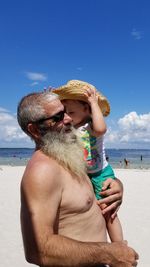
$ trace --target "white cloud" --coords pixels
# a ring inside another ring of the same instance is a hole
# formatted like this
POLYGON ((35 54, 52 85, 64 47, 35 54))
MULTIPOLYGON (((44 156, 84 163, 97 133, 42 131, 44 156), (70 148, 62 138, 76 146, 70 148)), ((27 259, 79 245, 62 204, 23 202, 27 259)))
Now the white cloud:
POLYGON ((136 29, 132 29, 131 34, 134 38, 134 39, 138 40, 142 39, 142 35, 143 35, 141 31, 137 31, 136 29))
POLYGON ((47 75, 43 73, 30 72, 26 72, 26 75, 29 80, 36 81, 46 81, 47 79, 47 75))
POLYGON ((123 147, 130 148, 150 148, 150 113, 146 114, 141 114, 139 115, 134 111, 127 114, 122 118, 118 119, 117 125, 113 126, 113 128, 109 128, 107 132, 105 141, 107 145, 107 146, 114 147, 125 148, 123 147), (115 126, 115 131, 114 129, 115 126))
POLYGON ((14 143, 14 147, 20 146, 21 147, 28 146, 28 147, 32 146, 32 142, 31 142, 29 137, 21 130, 17 122, 16 115, 11 114, 5 109, 0 107, 0 129, 1 127, 0 136, 0 141, 1 147, 8 147, 12 147, 14 143))
POLYGON ((29 85, 32 87, 39 84, 40 83, 36 81, 32 83, 29 85))
POLYGON ((5 124, 6 120, 8 124, 9 123, 12 121, 12 115, 11 115, 8 113, 2 111, 2 113, 0 110, 0 124, 4 124, 3 123, 5 124))
POLYGON ((8 112, 8 110, 4 108, 0 107, 0 112, 8 112))
MULTIPOLYGON (((127 114, 123 117, 118 120, 118 122, 111 121, 110 123, 107 123, 108 127, 107 133, 105 137, 105 144, 106 148, 150 148, 150 113, 144 114, 138 114, 134 111, 127 114)), ((0 136, 0 141, 1 147, 33 147, 34 145, 28 136, 21 130, 16 118, 16 114, 11 114, 4 108, 0 107, 0 129, 1 127, 0 136)))
POLYGON ((146 114, 139 115, 134 111, 133 111, 123 117, 124 118, 119 119, 118 123, 121 129, 131 131, 136 131, 136 130, 141 132, 142 131, 149 131, 150 133, 150 113, 146 114))

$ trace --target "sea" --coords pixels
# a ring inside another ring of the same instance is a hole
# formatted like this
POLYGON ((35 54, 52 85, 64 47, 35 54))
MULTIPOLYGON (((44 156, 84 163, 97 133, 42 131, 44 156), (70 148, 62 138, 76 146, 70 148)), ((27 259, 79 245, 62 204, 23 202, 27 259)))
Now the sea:
MULTIPOLYGON (((150 149, 106 149, 106 155, 109 162, 113 168, 122 168, 141 169, 150 169, 150 149)), ((0 148, 0 165, 1 165, 22 166, 27 164, 27 163, 31 157, 34 151, 34 149, 30 148, 0 148)))

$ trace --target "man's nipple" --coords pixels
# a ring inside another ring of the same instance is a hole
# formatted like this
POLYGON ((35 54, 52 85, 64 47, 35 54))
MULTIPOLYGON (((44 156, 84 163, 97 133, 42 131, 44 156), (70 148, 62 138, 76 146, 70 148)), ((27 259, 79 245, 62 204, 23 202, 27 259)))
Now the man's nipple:
POLYGON ((87 200, 87 204, 90 205, 92 202, 92 200, 90 196, 89 196, 87 200))

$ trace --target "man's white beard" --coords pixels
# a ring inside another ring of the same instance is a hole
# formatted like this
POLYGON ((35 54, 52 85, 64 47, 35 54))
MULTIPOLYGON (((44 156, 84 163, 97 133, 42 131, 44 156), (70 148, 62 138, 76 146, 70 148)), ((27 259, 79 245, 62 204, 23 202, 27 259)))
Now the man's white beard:
POLYGON ((42 138, 42 144, 41 149, 45 154, 54 159, 62 166, 69 171, 74 175, 80 180, 86 173, 86 164, 84 160, 83 149, 81 142, 78 136, 77 135, 75 130, 70 131, 72 132, 66 133, 62 130, 61 132, 49 132, 45 135, 42 138))

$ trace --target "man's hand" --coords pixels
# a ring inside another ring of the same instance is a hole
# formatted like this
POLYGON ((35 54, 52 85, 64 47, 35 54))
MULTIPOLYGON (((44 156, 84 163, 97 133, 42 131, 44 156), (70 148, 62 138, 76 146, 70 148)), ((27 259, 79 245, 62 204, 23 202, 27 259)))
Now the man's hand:
POLYGON ((100 191, 100 195, 104 197, 103 199, 98 200, 98 205, 105 204, 105 208, 102 210, 102 214, 106 214, 108 211, 112 211, 111 218, 114 219, 120 206, 122 202, 123 196, 123 186, 120 180, 116 178, 115 180, 111 178, 109 178, 103 183, 103 187, 101 193, 100 191))
POLYGON ((139 257, 136 251, 133 249, 127 246, 126 242, 124 241, 122 242, 113 242, 110 244, 110 248, 113 256, 110 261, 109 266, 114 267, 130 267, 137 266, 137 261, 139 258, 139 257))

